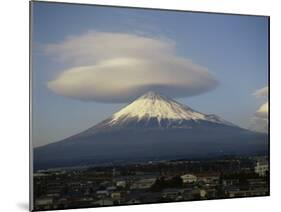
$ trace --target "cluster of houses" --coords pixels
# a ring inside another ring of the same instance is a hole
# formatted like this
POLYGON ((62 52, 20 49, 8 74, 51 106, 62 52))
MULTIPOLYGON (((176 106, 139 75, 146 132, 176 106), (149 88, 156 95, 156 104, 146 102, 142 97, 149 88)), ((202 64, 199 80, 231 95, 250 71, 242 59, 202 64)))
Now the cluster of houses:
POLYGON ((39 210, 50 209, 75 208, 80 207, 93 207, 113 205, 122 205, 146 203, 166 202, 173 201, 182 201, 206 199, 226 198, 250 196, 260 196, 268 194, 268 182, 266 176, 268 169, 268 164, 263 161, 258 161, 252 172, 256 177, 249 177, 246 179, 239 178, 239 176, 224 178, 222 174, 218 172, 178 173, 173 174, 180 177, 182 184, 179 186, 164 187, 156 191, 152 189, 159 177, 170 178, 174 176, 164 176, 159 173, 135 173, 134 175, 124 176, 118 174, 114 169, 114 174, 105 171, 102 176, 93 174, 93 172, 89 173, 85 170, 78 173, 74 171, 39 172, 34 175, 34 182, 35 192, 34 199, 35 209, 39 210))

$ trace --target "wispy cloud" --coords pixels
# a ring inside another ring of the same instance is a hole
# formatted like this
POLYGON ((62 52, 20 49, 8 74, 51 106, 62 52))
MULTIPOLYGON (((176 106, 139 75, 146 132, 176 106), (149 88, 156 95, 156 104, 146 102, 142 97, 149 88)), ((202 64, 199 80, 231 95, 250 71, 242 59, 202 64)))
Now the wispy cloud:
POLYGON ((260 89, 259 89, 252 94, 255 95, 257 97, 268 97, 268 86, 264 87, 260 89))
POLYGON ((90 100, 104 102, 124 102, 129 101, 150 90, 157 91, 168 95, 172 97, 182 97, 196 95, 203 93, 213 89, 217 86, 218 82, 206 67, 201 66, 194 63, 189 59, 179 56, 176 52, 176 42, 165 38, 143 36, 134 34, 122 33, 98 32, 92 31, 75 37, 69 37, 60 43, 48 45, 46 49, 47 53, 72 66, 71 68, 62 71, 55 79, 48 82, 48 87, 57 94, 83 100, 90 100))

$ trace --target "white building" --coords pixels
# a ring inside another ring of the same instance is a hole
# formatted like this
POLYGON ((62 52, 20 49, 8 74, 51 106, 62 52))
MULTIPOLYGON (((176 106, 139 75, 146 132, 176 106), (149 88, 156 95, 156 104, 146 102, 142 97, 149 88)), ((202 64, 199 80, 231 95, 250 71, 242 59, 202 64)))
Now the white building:
POLYGON ((268 171, 268 162, 266 161, 258 161, 256 164, 255 169, 255 173, 256 173, 260 176, 265 176, 267 171, 268 171))
POLYGON ((197 177, 195 175, 189 174, 184 174, 186 175, 182 175, 181 178, 184 184, 185 183, 193 183, 197 181, 197 177))

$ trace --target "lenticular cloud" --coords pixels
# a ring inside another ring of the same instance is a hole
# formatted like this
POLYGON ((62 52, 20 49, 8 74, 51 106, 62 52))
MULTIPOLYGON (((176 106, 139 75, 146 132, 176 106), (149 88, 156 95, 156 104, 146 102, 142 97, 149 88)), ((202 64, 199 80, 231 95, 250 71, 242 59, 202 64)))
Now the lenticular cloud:
POLYGON ((148 91, 153 90, 174 97, 184 97, 196 95, 206 92, 215 88, 218 83, 214 76, 210 73, 208 69, 194 63, 190 60, 177 55, 175 42, 171 40, 160 38, 154 38, 124 33, 92 32, 87 33, 76 37, 70 37, 61 43, 48 45, 46 49, 47 53, 52 55, 66 63, 70 64, 71 68, 64 70, 54 79, 47 83, 48 88, 57 94, 82 100, 104 102, 125 102, 130 101, 148 91))

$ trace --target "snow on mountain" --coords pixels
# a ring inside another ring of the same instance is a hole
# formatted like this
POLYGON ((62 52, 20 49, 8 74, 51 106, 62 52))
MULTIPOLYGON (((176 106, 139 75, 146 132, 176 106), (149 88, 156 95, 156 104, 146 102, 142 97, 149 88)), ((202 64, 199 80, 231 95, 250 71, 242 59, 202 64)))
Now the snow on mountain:
POLYGON ((129 120, 137 120, 137 121, 153 119, 157 119, 160 126, 162 120, 169 120, 172 122, 193 121, 195 122, 202 121, 234 126, 232 123, 226 121, 215 115, 208 115, 198 112, 194 110, 189 107, 179 103, 171 99, 157 93, 150 91, 140 97, 130 104, 114 114, 110 120, 106 123, 109 125, 121 124, 129 120))
POLYGON ((196 111, 173 100, 153 92, 148 92, 109 118, 94 126, 82 132, 51 144, 40 147, 34 149, 34 169, 41 169, 93 164, 98 165, 112 163, 122 163, 129 161, 168 160, 182 158, 202 158, 215 157, 223 155, 239 155, 266 154, 268 147, 268 135, 254 132, 236 126, 226 121, 215 115, 207 115, 196 111))

